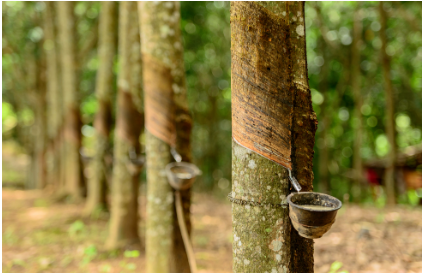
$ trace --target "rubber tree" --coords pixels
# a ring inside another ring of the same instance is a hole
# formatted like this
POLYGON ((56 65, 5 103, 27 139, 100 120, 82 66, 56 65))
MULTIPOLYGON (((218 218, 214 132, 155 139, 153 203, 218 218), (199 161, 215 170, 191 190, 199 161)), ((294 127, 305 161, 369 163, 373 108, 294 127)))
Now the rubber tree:
POLYGON ((353 125, 355 133, 353 148, 353 159, 354 181, 354 185, 352 191, 355 201, 358 202, 360 197, 363 181, 363 171, 361 153, 363 134, 363 118, 361 114, 361 109, 363 105, 363 96, 360 90, 361 83, 360 60, 360 53, 362 28, 360 7, 360 3, 357 1, 357 6, 354 12, 353 31, 353 37, 351 53, 351 76, 350 80, 354 99, 353 125))
POLYGON ((96 81, 96 96, 98 103, 98 110, 96 114, 94 123, 96 144, 94 156, 91 162, 92 174, 88 184, 88 189, 87 202, 85 210, 85 214, 89 215, 99 210, 105 210, 107 207, 106 199, 107 179, 107 166, 105 162, 106 155, 110 145, 109 139, 112 123, 112 99, 114 91, 114 79, 113 64, 116 53, 117 30, 116 26, 117 8, 117 3, 112 1, 106 1, 101 4, 99 23, 99 34, 98 51, 99 63, 96 81))
POLYGON ((129 154, 135 153, 140 154, 140 143, 139 138, 144 126, 144 121, 142 101, 142 92, 140 80, 140 54, 138 17, 136 2, 120 1, 119 14, 118 46, 119 62, 118 85, 118 96, 116 114, 116 126, 114 138, 114 151, 113 170, 111 192, 111 214, 109 226, 109 235, 106 246, 111 249, 123 246, 129 244, 139 242, 138 227, 139 216, 138 209, 139 169, 133 169, 129 154), (136 66, 138 71, 138 76, 134 79, 132 72, 136 66), (137 51, 138 56, 132 56, 137 51), (130 51, 135 47, 136 51, 130 51))
POLYGON ((45 57, 44 52, 42 49, 42 43, 41 41, 36 44, 34 55, 36 55, 36 65, 34 73, 35 77, 35 113, 36 129, 35 142, 36 182, 37 188, 42 189, 46 187, 47 179, 47 169, 46 154, 48 141, 47 128, 47 124, 46 101, 47 97, 46 90, 46 82, 45 57))
POLYGON ((44 47, 46 59, 46 75, 47 101, 48 137, 50 145, 48 150, 49 154, 48 166, 48 182, 52 187, 57 189, 60 176, 60 168, 59 141, 61 110, 61 97, 59 87, 59 75, 58 71, 59 67, 58 56, 57 33, 55 26, 55 17, 56 11, 54 3, 49 1, 45 1, 45 6, 44 43, 44 47))
POLYGON ((292 169, 292 174, 299 182, 303 191, 312 191, 313 174, 312 169, 314 138, 318 120, 312 108, 311 96, 308 81, 305 34, 304 2, 231 2, 232 118, 232 134, 233 138, 232 157, 232 191, 230 195, 232 203, 233 233, 233 272, 313 272, 313 241, 300 237, 291 224, 285 199, 291 191, 287 168, 292 169))
POLYGON ((381 25, 380 34, 382 42, 381 53, 381 59, 384 79, 385 93, 386 115, 385 128, 389 145, 389 151, 387 157, 387 163, 385 169, 384 181, 386 190, 388 205, 395 205, 395 171, 396 149, 395 132, 394 111, 395 113, 394 104, 394 96, 391 79, 390 66, 390 60, 386 52, 387 44, 387 38, 386 34, 387 24, 387 16, 383 7, 385 2, 379 2, 379 9, 381 25))
POLYGON ((60 53, 62 81, 62 88, 64 100, 64 142, 63 163, 64 172, 63 177, 66 192, 73 200, 78 201, 82 199, 83 195, 84 180, 80 156, 81 140, 82 142, 81 128, 82 124, 79 105, 80 105, 78 87, 79 85, 78 78, 76 54, 76 37, 74 7, 74 2, 63 1, 65 2, 58 2, 58 11, 60 42, 60 53))
MULTIPOLYGON (((186 95, 185 73, 183 59, 183 51, 180 27, 180 2, 139 2, 143 64, 143 74, 145 94, 146 135, 147 173, 147 207, 146 244, 147 272, 190 272, 188 261, 176 217, 174 203, 174 191, 168 183, 165 172, 165 166, 173 160, 170 151, 173 147, 182 157, 182 161, 191 162, 190 140, 191 128, 191 118, 188 111, 186 95)), ((190 205, 190 190, 186 190, 181 193, 186 226, 190 234, 191 228, 189 211, 190 205)))

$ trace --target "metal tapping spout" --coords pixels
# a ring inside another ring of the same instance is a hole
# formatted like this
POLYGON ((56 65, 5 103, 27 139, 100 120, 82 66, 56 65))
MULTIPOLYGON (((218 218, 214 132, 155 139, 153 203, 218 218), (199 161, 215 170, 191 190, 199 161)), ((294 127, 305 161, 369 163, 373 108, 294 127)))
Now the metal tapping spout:
POLYGON ((301 188, 300 184, 298 182, 295 177, 294 178, 291 174, 291 170, 289 169, 288 168, 289 174, 289 178, 293 186, 297 192, 300 192, 301 188))

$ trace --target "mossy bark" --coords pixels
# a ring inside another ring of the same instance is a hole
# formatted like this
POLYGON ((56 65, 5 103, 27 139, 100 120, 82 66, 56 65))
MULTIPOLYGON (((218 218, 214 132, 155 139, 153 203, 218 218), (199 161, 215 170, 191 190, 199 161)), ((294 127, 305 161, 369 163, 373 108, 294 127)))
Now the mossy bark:
POLYGON ((290 222, 287 209, 277 207, 273 205, 283 203, 289 193, 288 173, 285 168, 271 160, 290 168, 302 187, 302 191, 311 191, 313 178, 312 165, 314 137, 317 126, 317 120, 311 104, 311 95, 308 84, 305 36, 304 2, 268 2, 231 2, 232 99, 233 131, 239 138, 233 145, 233 183, 232 196, 239 200, 261 202, 261 206, 239 205, 233 202, 234 244, 233 242, 234 272, 313 272, 313 241, 300 237, 290 222), (254 148, 254 152, 245 147, 254 148))
POLYGON ((389 152, 387 158, 387 166, 386 166, 384 178, 387 197, 387 203, 390 205, 394 205, 396 201, 395 196, 395 166, 396 152, 395 129, 394 114, 395 110, 394 105, 394 96, 391 79, 390 68, 390 61, 386 52, 387 44, 386 30, 387 28, 387 16, 383 6, 385 2, 379 2, 379 8, 381 27, 380 33, 382 42, 381 55, 385 89, 386 115, 385 128, 389 144, 389 152))
POLYGON ((112 124, 112 101, 114 82, 113 64, 116 51, 116 40, 117 30, 116 26, 117 4, 114 2, 102 2, 102 6, 100 14, 99 25, 99 68, 97 73, 96 86, 96 96, 99 104, 99 108, 94 121, 96 145, 94 156, 91 163, 93 172, 88 185, 88 193, 85 211, 87 215, 91 214, 95 211, 107 209, 106 199, 107 177, 107 167, 105 163, 105 157, 110 146, 109 137, 112 124))
POLYGON ((232 150, 232 197, 239 199, 258 202, 269 205, 257 206, 232 204, 233 236, 233 266, 234 272, 279 272, 283 273, 290 272, 290 240, 291 226, 288 214, 288 207, 276 207, 271 205, 285 204, 289 191, 288 173, 285 168, 242 146, 233 141, 232 150))
POLYGON ((132 34, 138 33, 138 18, 136 2, 120 2, 119 15, 119 64, 118 87, 118 97, 116 117, 116 124, 114 148, 114 162, 111 194, 112 198, 111 205, 111 215, 109 227, 109 235, 106 246, 109 248, 115 248, 139 241, 138 230, 138 223, 139 219, 138 210, 139 169, 133 169, 132 163, 129 157, 130 151, 140 155, 140 146, 139 137, 144 125, 144 118, 142 110, 142 104, 141 96, 142 92, 139 77, 135 79, 131 76, 134 69, 140 70, 140 64, 139 37, 132 34), (138 56, 131 56, 131 49, 136 46, 138 56))
MULTIPOLYGON (((183 51, 180 27, 180 9, 179 2, 139 2, 139 9, 141 20, 141 29, 142 50, 144 66, 144 82, 146 94, 146 121, 147 137, 146 141, 147 165, 147 211, 148 215, 146 237, 147 272, 190 272, 189 265, 179 227, 177 221, 174 203, 174 191, 170 186, 164 173, 165 166, 170 162, 174 161, 170 154, 170 146, 174 146, 181 155, 183 161, 191 162, 190 136, 192 124, 187 104, 186 95, 185 73, 183 61, 183 51)), ((185 221, 189 234, 191 230, 190 215, 190 190, 183 190, 181 194, 185 221)))
POLYGON ((76 37, 74 9, 74 2, 58 2, 58 13, 59 25, 61 66, 62 80, 62 85, 64 97, 64 115, 65 119, 64 136, 64 160, 65 174, 64 179, 67 192, 75 202, 82 199, 84 191, 84 180, 82 168, 82 164, 79 151, 81 147, 81 128, 82 124, 79 106, 78 82, 76 52, 76 37))

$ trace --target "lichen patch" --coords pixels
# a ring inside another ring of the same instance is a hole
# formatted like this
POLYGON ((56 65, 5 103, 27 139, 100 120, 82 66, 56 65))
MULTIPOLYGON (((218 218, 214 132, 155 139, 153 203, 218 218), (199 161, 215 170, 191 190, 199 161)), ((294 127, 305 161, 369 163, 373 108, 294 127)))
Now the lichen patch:
POLYGON ((276 260, 277 262, 281 261, 281 255, 280 254, 276 254, 276 260))
POLYGON ((250 160, 248 164, 248 167, 251 169, 255 169, 257 166, 254 160, 250 160))
POLYGON ((282 247, 282 242, 280 240, 276 239, 277 240, 273 240, 269 246, 270 249, 276 252, 280 250, 282 247))
POLYGON ((304 36, 305 32, 304 33, 305 29, 304 31, 304 25, 298 25, 296 29, 297 34, 300 36, 304 36))

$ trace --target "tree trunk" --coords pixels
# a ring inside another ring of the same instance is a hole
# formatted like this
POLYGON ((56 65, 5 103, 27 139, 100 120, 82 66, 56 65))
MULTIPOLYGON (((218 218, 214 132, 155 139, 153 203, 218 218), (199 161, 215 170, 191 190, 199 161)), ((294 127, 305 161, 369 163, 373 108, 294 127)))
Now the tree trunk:
POLYGON ((46 90, 45 63, 44 56, 42 53, 42 45, 40 42, 37 46, 40 51, 40 55, 37 59, 36 82, 36 110, 35 115, 37 123, 36 140, 36 155, 37 169, 36 173, 37 177, 37 188, 42 189, 46 186, 47 176, 46 154, 47 142, 47 128, 46 99, 46 90))
POLYGON ((57 65, 58 83, 58 92, 60 96, 58 100, 58 111, 59 109, 58 118, 58 132, 56 142, 57 149, 58 169, 58 176, 57 189, 56 196, 59 197, 67 194, 66 185, 66 164, 65 160, 66 158, 65 145, 64 134, 65 136, 64 130, 66 126, 65 123, 65 99, 63 95, 64 87, 63 80, 62 55, 63 49, 61 45, 60 24, 60 15, 58 11, 60 3, 58 2, 54 2, 55 11, 54 16, 54 21, 56 28, 57 33, 56 38, 57 65))
POLYGON ((313 272, 313 240, 301 238, 291 225, 286 204, 286 198, 290 192, 287 168, 292 169, 293 175, 298 179, 303 191, 311 191, 313 178, 312 165, 314 138, 317 122, 316 116, 312 108, 307 71, 305 40, 304 2, 231 2, 232 100, 233 142, 232 181, 232 205, 234 238, 233 247, 234 272, 313 272))
POLYGON ((112 184, 111 191, 112 198, 111 205, 111 214, 109 230, 109 236, 107 242, 107 248, 116 248, 128 244, 139 242, 138 229, 138 222, 139 218, 138 211, 139 169, 133 169, 129 156, 131 152, 140 153, 140 146, 139 137, 144 125, 144 119, 142 111, 141 86, 137 79, 131 79, 131 73, 135 66, 134 62, 140 63, 139 36, 134 37, 133 32, 138 33, 138 23, 136 2, 131 2, 125 1, 120 3, 119 14, 119 64, 118 87, 118 97, 116 117, 116 124, 114 148, 114 163, 112 184), (138 47, 138 57, 131 56, 133 47, 138 47))
POLYGON ((381 51, 381 55, 383 70, 385 90, 386 110, 386 122, 385 127, 388 140, 389 144, 389 152, 387 156, 387 164, 384 177, 385 181, 385 185, 387 197, 387 201, 388 205, 395 205, 395 178, 394 180, 395 172, 396 146, 395 136, 394 109, 394 97, 390 73, 390 61, 388 56, 386 52, 387 42, 386 32, 387 26, 387 17, 386 13, 383 8, 384 2, 379 2, 379 9, 381 21, 381 28, 380 32, 382 43, 381 51))
POLYGON ((60 96, 58 82, 59 84, 58 64, 57 41, 55 27, 55 10, 53 2, 45 1, 46 8, 45 11, 45 22, 44 35, 45 33, 44 48, 46 57, 47 83, 47 95, 48 131, 48 135, 50 143, 48 160, 49 164, 48 175, 48 183, 53 187, 57 187, 57 183, 59 180, 59 173, 60 163, 58 142, 60 125, 61 111, 60 96))
MULTIPOLYGON (((180 2, 174 2, 174 15, 175 21, 172 27, 175 33, 174 40, 169 39, 168 46, 175 45, 171 58, 171 70, 173 94, 173 98, 175 106, 176 149, 181 156, 184 162, 192 162, 191 145, 191 141, 192 119, 188 108, 187 93, 184 62, 183 55, 183 44, 180 26, 180 2)), ((175 205, 173 203, 173 243, 172 260, 170 268, 170 272, 187 273, 191 272, 187 255, 183 241, 181 231, 178 223, 175 205)), ((180 191, 184 218, 186 227, 190 236, 192 228, 190 212, 191 198, 191 188, 180 191)), ((174 202, 175 200, 175 191, 174 193, 174 202)))
POLYGON ((324 95, 324 100, 321 106, 321 119, 319 139, 318 172, 319 170, 319 186, 320 192, 325 193, 330 193, 329 170, 328 172, 330 150, 328 142, 328 135, 331 124, 331 120, 329 117, 331 113, 329 109, 332 107, 329 101, 328 77, 330 68, 329 65, 330 65, 328 55, 326 54, 327 50, 327 44, 322 42, 322 54, 324 59, 324 63, 321 68, 319 88, 320 92, 324 95))
MULTIPOLYGON (((168 183, 164 170, 168 163, 174 161, 171 157, 170 148, 175 147, 182 157, 182 161, 191 161, 190 137, 191 129, 191 118, 188 111, 186 96, 185 73, 183 61, 183 51, 180 27, 180 9, 179 2, 161 2, 157 4, 152 2, 139 2, 139 9, 141 17, 142 52, 143 56, 146 118, 147 188, 147 220, 146 243, 147 272, 191 272, 177 221, 174 203, 174 191, 168 183)), ((190 204, 190 190, 181 191, 185 221, 189 234, 191 227, 189 212, 190 204)))
POLYGON ((99 56, 99 68, 97 73, 96 86, 96 94, 99 105, 99 109, 95 118, 94 125, 96 132, 96 146, 94 156, 91 162, 93 172, 88 185, 88 194, 85 212, 88 216, 95 211, 107 209, 106 199, 107 175, 107 170, 105 162, 106 154, 110 145, 109 138, 112 121, 112 103, 114 75, 113 70, 113 64, 116 51, 116 20, 117 4, 114 2, 102 2, 99 23, 99 44, 98 48, 99 56))
POLYGON ((31 161, 29 165, 26 182, 26 189, 34 189, 38 187, 38 176, 39 168, 38 152, 39 140, 38 129, 40 121, 39 111, 39 96, 37 93, 37 59, 35 53, 35 45, 29 42, 25 47, 26 62, 24 70, 25 80, 27 84, 25 88, 26 90, 24 94, 28 97, 28 106, 34 110, 34 123, 28 127, 26 137, 27 135, 27 142, 26 142, 30 157, 31 161))
POLYGON ((81 147, 81 128, 82 124, 79 106, 78 79, 77 74, 75 18, 74 13, 74 2, 63 1, 58 3, 59 27, 60 36, 62 80, 64 99, 65 124, 64 131, 64 159, 65 175, 64 179, 67 192, 75 202, 82 199, 83 195, 84 180, 81 161, 79 152, 81 147))
POLYGON ((354 13, 353 32, 353 40, 351 56, 351 83, 354 99, 354 109, 353 118, 355 135, 353 149, 353 164, 354 176, 352 192, 355 202, 359 202, 363 181, 363 171, 361 153, 363 133, 363 119, 361 113, 363 98, 360 89, 361 83, 360 60, 361 35, 362 31, 360 11, 360 4, 358 1, 357 7, 354 13))

